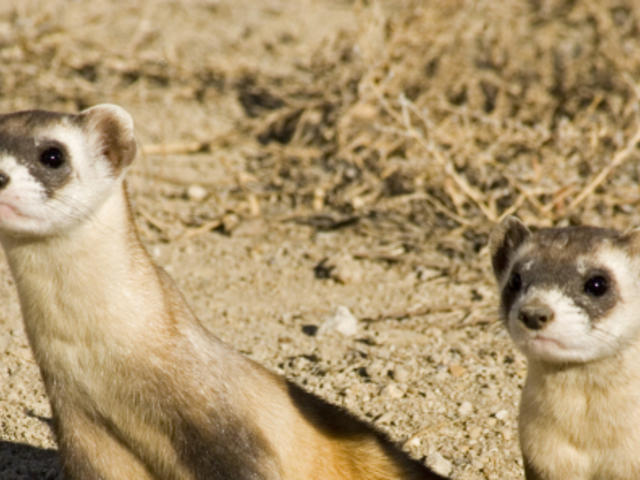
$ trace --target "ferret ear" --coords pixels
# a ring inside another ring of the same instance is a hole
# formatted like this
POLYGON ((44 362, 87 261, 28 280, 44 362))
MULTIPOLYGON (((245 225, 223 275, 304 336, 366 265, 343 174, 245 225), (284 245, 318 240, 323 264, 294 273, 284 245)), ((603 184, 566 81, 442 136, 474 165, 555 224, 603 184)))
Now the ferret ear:
POLYGON ((97 145, 101 152, 110 162, 116 175, 120 172, 134 160, 137 149, 134 134, 134 127, 133 120, 129 113, 119 106, 111 104, 101 104, 84 110, 80 114, 87 132, 95 138, 97 145))
POLYGON ((502 278, 509 264, 513 254, 517 249, 531 234, 530 230, 517 218, 513 216, 507 216, 500 224, 496 225, 490 235, 489 243, 491 258, 494 274, 499 281, 502 278))
POLYGON ((621 235, 619 240, 621 241, 623 246, 625 246, 633 257, 637 257, 640 253, 640 227, 636 227, 626 231, 621 235))

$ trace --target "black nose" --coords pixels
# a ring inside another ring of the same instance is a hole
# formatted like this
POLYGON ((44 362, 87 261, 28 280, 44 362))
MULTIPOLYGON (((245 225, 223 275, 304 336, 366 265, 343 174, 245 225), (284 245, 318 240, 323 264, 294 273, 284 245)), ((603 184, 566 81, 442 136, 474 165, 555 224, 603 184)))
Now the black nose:
POLYGON ((519 320, 528 328, 532 330, 539 330, 552 321, 554 315, 552 310, 547 305, 539 304, 533 305, 526 305, 521 308, 518 315, 519 320))
POLYGON ((10 177, 6 174, 4 172, 0 172, 0 189, 2 189, 8 185, 10 181, 10 177))

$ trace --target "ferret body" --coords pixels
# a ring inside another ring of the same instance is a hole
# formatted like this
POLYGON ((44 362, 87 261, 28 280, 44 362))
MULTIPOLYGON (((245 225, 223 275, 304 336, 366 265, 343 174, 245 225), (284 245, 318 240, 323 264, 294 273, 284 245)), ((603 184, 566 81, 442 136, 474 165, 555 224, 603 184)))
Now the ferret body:
POLYGON ((127 198, 123 177, 136 152, 131 116, 115 105, 99 105, 75 115, 41 111, 25 111, 0 116, 0 237, 17 287, 27 335, 41 372, 52 409, 54 427, 67 480, 265 480, 434 479, 442 478, 398 450, 384 436, 347 413, 311 395, 232 350, 207 331, 193 315, 165 271, 154 265, 138 238, 127 198))
POLYGON ((632 480, 640 477, 640 232, 620 233, 616 231, 592 227, 542 229, 533 233, 517 219, 509 216, 491 235, 491 251, 493 267, 501 295, 501 316, 515 344, 527 356, 528 370, 520 404, 519 433, 527 480, 632 480))

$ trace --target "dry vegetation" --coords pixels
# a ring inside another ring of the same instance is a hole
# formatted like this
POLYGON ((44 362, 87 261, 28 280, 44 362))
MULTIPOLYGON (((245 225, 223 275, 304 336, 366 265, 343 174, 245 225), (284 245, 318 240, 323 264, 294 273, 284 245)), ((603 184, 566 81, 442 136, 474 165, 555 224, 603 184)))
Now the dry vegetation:
MULTIPOLYGON (((179 2, 155 1, 140 7, 121 2, 108 9, 97 6, 80 8, 60 20, 59 6, 44 7, 33 1, 6 10, 0 36, 2 106, 6 109, 35 107, 76 110, 106 99, 144 108, 157 122, 166 118, 170 126, 147 128, 151 142, 170 145, 148 145, 147 153, 195 153, 248 136, 261 145, 246 163, 254 194, 288 209, 327 211, 366 218, 375 214, 394 214, 414 225, 484 232, 483 224, 515 211, 535 223, 571 222, 612 218, 638 201, 634 186, 637 173, 631 159, 638 136, 638 104, 640 73, 638 6, 631 1, 578 2, 568 1, 443 1, 353 2, 357 25, 324 26, 323 44, 303 46, 305 56, 280 60, 276 67, 263 57, 265 49, 275 56, 295 52, 286 46, 299 40, 293 33, 277 33, 270 39, 246 25, 231 25, 230 30, 244 27, 238 59, 219 57, 227 46, 218 31, 207 27, 202 12, 229 14, 233 7, 217 0, 179 2), (206 125, 206 112, 219 108, 219 96, 230 96, 239 104, 226 109, 228 125, 206 125), (191 106, 199 124, 172 113, 191 106), (111 25, 110 37, 92 37, 92 31, 111 25), (261 45, 251 58, 251 41, 261 45)), ((280 15, 284 6, 273 2, 271 15, 280 15)), ((251 13, 259 24, 261 11, 251 13)))
MULTIPOLYGON (((257 332, 255 336, 231 330, 222 336, 259 360, 375 422, 419 457, 448 459, 454 478, 518 478, 520 469, 514 425, 524 363, 495 322, 495 304, 484 246, 491 223, 512 212, 534 225, 589 223, 624 228, 640 225, 638 151, 640 136, 640 4, 632 0, 506 0, 286 1, 162 0, 97 2, 29 1, 0 5, 0 108, 4 111, 33 107, 74 111, 102 101, 118 102, 135 115, 144 156, 132 174, 133 195, 144 239, 187 291, 204 320, 218 326, 213 318, 234 295, 232 273, 219 296, 206 300, 214 289, 191 271, 187 255, 222 252, 238 259, 231 271, 269 251, 274 285, 297 285, 315 267, 318 294, 279 294, 276 286, 252 307, 225 307, 224 316, 257 332), (322 341, 299 330, 304 324, 321 322, 324 300, 344 303, 357 298, 349 306, 364 323, 365 341, 337 339, 322 341), (386 385, 387 364, 406 360, 411 377, 401 397, 379 401, 378 388, 386 385)), ((47 446, 13 431, 10 420, 1 439, 47 446)))

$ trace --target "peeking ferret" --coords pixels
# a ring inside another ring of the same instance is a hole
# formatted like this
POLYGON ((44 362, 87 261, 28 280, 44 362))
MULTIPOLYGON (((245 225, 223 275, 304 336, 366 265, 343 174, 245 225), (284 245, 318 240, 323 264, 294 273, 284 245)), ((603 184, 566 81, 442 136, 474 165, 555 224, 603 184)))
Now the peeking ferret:
POLYGON ((515 344, 528 358, 528 370, 520 404, 519 433, 527 480, 640 480, 640 232, 621 233, 614 230, 592 227, 547 228, 532 232, 515 217, 507 217, 492 233, 490 240, 491 259, 500 294, 500 315, 515 344))

